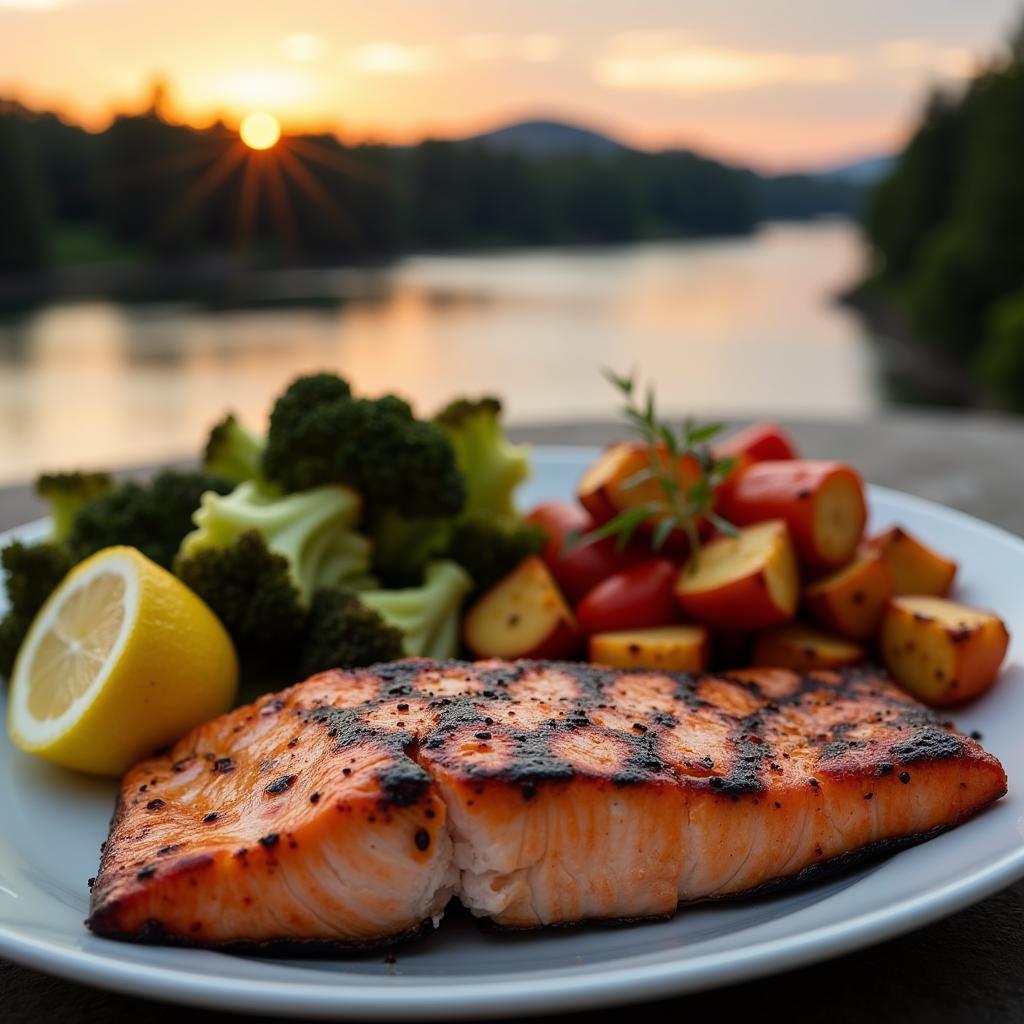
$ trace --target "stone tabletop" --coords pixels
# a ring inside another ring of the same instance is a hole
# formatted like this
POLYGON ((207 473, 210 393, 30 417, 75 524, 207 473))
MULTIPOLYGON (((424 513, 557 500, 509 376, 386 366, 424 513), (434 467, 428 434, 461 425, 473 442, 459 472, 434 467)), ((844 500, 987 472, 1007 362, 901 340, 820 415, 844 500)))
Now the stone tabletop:
MULTIPOLYGON (((1024 1021, 1024 886, 1024 881, 948 919, 858 953, 803 969, 724 989, 648 1004, 642 1011, 647 1021, 698 1019, 757 1019, 772 1005, 793 1021, 861 1022, 870 1019, 912 1021, 1024 1021)), ((990 415, 956 413, 888 412, 867 423, 803 422, 789 424, 806 456, 836 458, 857 464, 867 479, 957 508, 1024 536, 1024 421, 990 415)), ((103 992, 49 977, 0 959, 0 1020, 12 1024, 58 1020, 65 1024, 135 1019, 156 1023, 182 1020, 182 1008, 103 992)), ((621 429, 610 423, 573 423, 520 429, 517 437, 538 443, 601 444, 618 437, 621 429)), ((0 488, 0 531, 38 516, 41 509, 27 487, 0 488)), ((237 1015, 185 1010, 190 1022, 237 1021, 237 1015)), ((585 1014, 586 1020, 621 1020, 621 1009, 585 1014)))

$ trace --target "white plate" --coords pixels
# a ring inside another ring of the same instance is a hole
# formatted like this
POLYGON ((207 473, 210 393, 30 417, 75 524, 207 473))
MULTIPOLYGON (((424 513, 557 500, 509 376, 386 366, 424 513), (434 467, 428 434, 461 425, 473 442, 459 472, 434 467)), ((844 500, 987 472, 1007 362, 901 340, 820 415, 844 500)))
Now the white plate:
MULTIPOLYGON (((615 929, 580 928, 517 936, 487 935, 455 913, 429 939, 397 950, 397 962, 388 965, 381 956, 361 960, 295 961, 243 958, 218 953, 131 945, 94 938, 82 925, 88 898, 86 879, 95 872, 113 803, 115 786, 65 773, 13 750, 4 735, 0 739, 0 955, 77 980, 134 994, 242 1011, 341 1018, 451 1018, 530 1013, 608 1005, 710 987, 835 956, 932 921, 980 899, 1024 875, 1024 746, 1019 739, 1024 716, 1024 541, 964 515, 893 491, 871 488, 874 526, 898 521, 959 560, 962 574, 956 593, 965 601, 1000 611, 1014 636, 1007 669, 994 691, 955 716, 961 729, 982 731, 984 745, 1004 762, 1011 783, 1007 798, 958 829, 868 868, 777 898, 684 909, 673 920, 615 929)), ((590 449, 541 449, 525 501, 565 497, 594 453, 590 449)), ((12 532, 24 537, 41 534, 40 523, 12 532)))

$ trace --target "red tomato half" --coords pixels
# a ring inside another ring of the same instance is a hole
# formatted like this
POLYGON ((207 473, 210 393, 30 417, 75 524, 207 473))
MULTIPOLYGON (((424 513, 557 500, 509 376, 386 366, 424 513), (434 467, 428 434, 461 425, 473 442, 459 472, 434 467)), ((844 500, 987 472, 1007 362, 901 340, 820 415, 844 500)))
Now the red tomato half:
POLYGON ((562 591, 571 602, 575 603, 596 585, 615 573, 650 558, 650 552, 632 545, 618 551, 614 538, 609 538, 584 545, 566 546, 566 539, 572 531, 581 536, 596 528, 597 524, 587 512, 576 504, 560 502, 548 502, 538 506, 525 517, 527 521, 540 526, 548 534, 542 557, 562 591))
POLYGON ((679 573, 679 567, 668 559, 656 558, 631 567, 609 577, 591 589, 576 607, 577 620, 581 628, 588 634, 616 630, 668 625, 678 620, 678 608, 673 597, 673 588, 679 573))

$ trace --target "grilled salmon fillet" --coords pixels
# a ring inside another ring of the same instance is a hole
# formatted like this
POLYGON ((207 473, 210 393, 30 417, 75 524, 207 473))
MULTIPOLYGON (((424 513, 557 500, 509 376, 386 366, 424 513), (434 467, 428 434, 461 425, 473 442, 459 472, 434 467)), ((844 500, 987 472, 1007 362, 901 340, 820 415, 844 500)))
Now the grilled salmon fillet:
POLYGON ((919 841, 958 824, 1006 792, 1006 777, 999 761, 873 670, 795 674, 766 668, 700 676, 613 670, 575 663, 471 663, 410 660, 357 671, 325 673, 196 728, 170 750, 134 766, 126 776, 93 891, 89 927, 114 938, 286 951, 323 946, 364 948, 408 936, 438 920, 452 895, 477 915, 511 928, 670 915, 682 903, 741 894, 796 880, 919 841))

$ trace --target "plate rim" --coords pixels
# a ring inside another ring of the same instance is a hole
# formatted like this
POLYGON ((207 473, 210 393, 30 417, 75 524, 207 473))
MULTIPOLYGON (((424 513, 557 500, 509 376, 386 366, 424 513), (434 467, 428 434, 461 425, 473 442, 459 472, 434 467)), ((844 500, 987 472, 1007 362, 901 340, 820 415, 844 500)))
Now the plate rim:
MULTIPOLYGON (((108 957, 87 948, 67 948, 0 923, 0 955, 20 964, 89 985, 133 995, 210 1008, 324 1018, 434 1019, 520 1015, 615 1006, 727 985, 837 957, 921 927, 975 903, 1024 877, 1024 845, 938 887, 932 886, 893 903, 780 940, 769 937, 736 951, 718 951, 658 963, 603 965, 600 971, 538 977, 454 982, 449 978, 388 976, 384 991, 381 977, 347 978, 340 984, 242 978, 188 973, 187 968, 108 957)), ((885 498, 1012 548, 1024 557, 1024 540, 1009 531, 964 512, 892 488, 870 484, 868 496, 885 498)), ((594 446, 534 446, 534 459, 551 464, 593 456, 594 446)), ((0 543, 44 526, 46 519, 37 519, 0 533, 0 543)))

